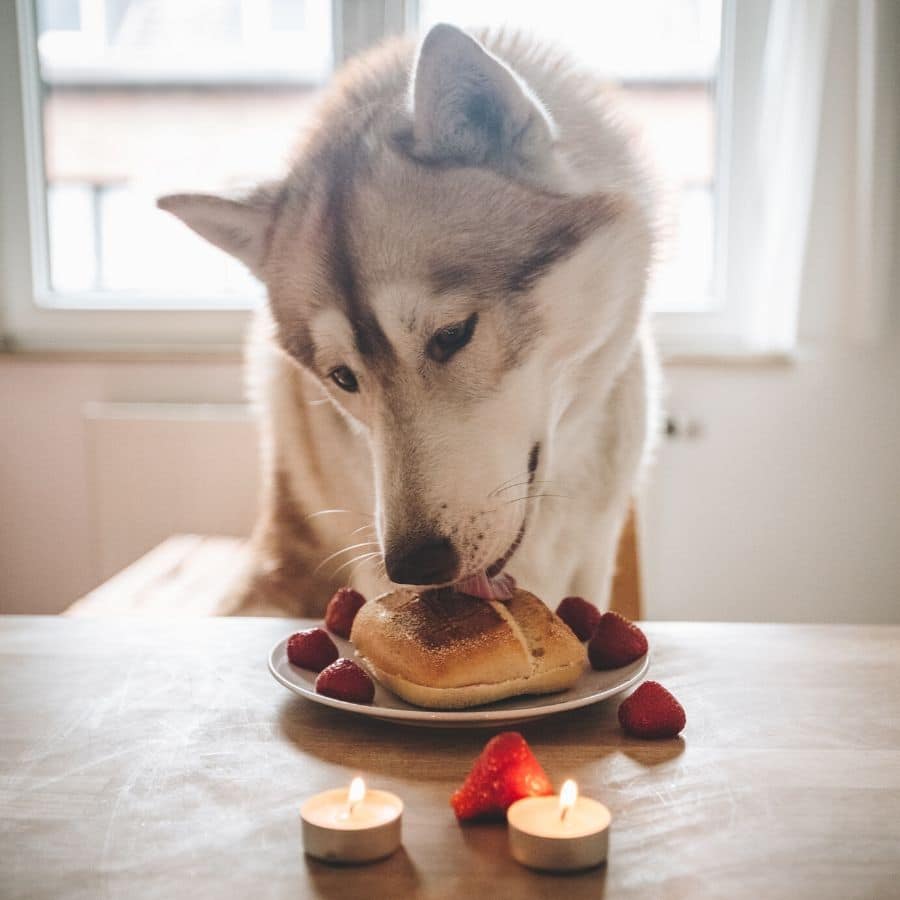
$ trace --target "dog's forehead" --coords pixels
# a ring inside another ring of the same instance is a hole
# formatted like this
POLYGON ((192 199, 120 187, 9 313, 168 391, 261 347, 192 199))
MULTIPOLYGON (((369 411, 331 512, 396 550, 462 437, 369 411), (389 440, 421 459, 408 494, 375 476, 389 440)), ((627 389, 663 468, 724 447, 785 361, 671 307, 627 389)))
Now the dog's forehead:
POLYGON ((354 240, 362 263, 372 283, 385 284, 403 279, 432 282, 434 272, 443 272, 466 261, 470 267, 478 267, 489 256, 495 270, 521 252, 529 227, 529 221, 536 215, 527 193, 509 181, 487 170, 451 167, 447 168, 422 166, 391 153, 383 153, 367 177, 358 179, 352 200, 354 240))
POLYGON ((358 140, 334 147, 313 181, 278 223, 268 281, 271 304, 284 344, 296 343, 295 356, 310 357, 309 340, 302 333, 311 314, 324 307, 338 307, 349 324, 357 354, 390 369, 396 340, 415 331, 427 313, 436 327, 447 300, 471 306, 509 302, 527 309, 529 290, 543 274, 570 254, 599 221, 611 215, 604 198, 568 198, 543 192, 486 169, 455 166, 427 166, 385 147, 373 155, 372 146, 358 140))
POLYGON ((277 317, 284 323, 303 295, 315 347, 345 346, 373 359, 421 352, 421 335, 453 320, 453 315, 465 315, 478 300, 473 289, 490 292, 483 265, 486 254, 490 254, 490 267, 499 272, 504 243, 512 253, 512 223, 484 222, 483 199, 492 193, 495 202, 487 207, 510 209, 511 201, 496 203, 504 188, 497 176, 474 172, 468 179, 455 172, 432 171, 383 153, 380 161, 360 161, 358 154, 346 154, 343 164, 323 173, 316 204, 300 218, 282 221, 281 276, 270 294, 277 317), (458 283, 455 273, 464 269, 470 276, 466 284, 458 283))
POLYGON ((539 277, 557 263, 569 256, 598 225, 615 217, 615 202, 600 196, 564 197, 521 183, 489 169, 459 166, 427 166, 386 150, 375 159, 364 174, 355 180, 351 199, 353 244, 368 284, 375 286, 406 277, 427 283, 434 294, 463 290, 482 300, 501 301, 527 292, 539 277))
POLYGON ((480 305, 464 292, 436 292, 429 281, 421 279, 405 279, 401 281, 386 282, 374 289, 372 297, 372 307, 382 327, 393 345, 405 350, 410 350, 417 356, 422 353, 421 341, 436 329, 466 317, 480 305))
MULTIPOLYGON (((385 283, 373 289, 368 299, 368 304, 372 314, 396 354, 416 362, 423 352, 422 341, 434 330, 470 313, 473 303, 463 294, 435 294, 428 282, 412 279, 404 279, 385 283)), ((323 306, 314 313, 311 322, 311 332, 319 348, 343 352, 353 351, 355 340, 354 330, 345 310, 337 306, 323 306)))

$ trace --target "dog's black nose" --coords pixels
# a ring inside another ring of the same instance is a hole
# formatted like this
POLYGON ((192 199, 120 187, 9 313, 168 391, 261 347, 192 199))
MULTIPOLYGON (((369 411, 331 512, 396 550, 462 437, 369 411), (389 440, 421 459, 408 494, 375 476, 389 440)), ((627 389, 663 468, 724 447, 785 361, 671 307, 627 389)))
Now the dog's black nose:
POLYGON ((388 576, 394 583, 419 585, 438 584, 451 581, 458 575, 459 556, 448 538, 431 536, 412 545, 389 550, 384 559, 388 576))

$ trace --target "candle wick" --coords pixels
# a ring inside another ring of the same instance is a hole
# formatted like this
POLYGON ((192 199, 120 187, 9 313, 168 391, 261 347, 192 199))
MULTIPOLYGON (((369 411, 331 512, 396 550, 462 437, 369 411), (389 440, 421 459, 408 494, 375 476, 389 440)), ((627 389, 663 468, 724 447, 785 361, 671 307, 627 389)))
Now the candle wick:
POLYGON ((570 807, 569 806, 565 806, 561 808, 560 821, 565 821, 565 819, 570 807))

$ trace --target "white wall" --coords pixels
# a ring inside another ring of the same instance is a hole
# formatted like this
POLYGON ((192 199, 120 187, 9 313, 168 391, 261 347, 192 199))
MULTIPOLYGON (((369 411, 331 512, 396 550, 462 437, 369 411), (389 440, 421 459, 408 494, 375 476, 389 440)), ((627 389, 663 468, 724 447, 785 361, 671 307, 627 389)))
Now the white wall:
POLYGON ((680 415, 700 420, 705 432, 696 440, 672 440, 664 445, 646 497, 644 542, 649 615, 657 618, 798 621, 900 622, 900 346, 876 349, 829 351, 806 355, 795 365, 770 369, 694 367, 671 371, 669 407, 680 415))
MULTIPOLYGON (((39 361, 0 355, 0 602, 0 612, 58 612, 98 583, 104 573, 104 561, 117 549, 100 545, 99 534, 104 525, 102 504, 105 495, 92 478, 94 448, 85 414, 86 405, 96 401, 230 403, 241 398, 241 368, 233 363, 155 363, 39 361)), ((145 505, 135 504, 132 517, 123 524, 123 533, 136 540, 134 556, 146 549, 148 508, 160 509, 159 492, 165 485, 150 479, 144 481, 145 505)), ((196 465, 197 440, 183 450, 176 445, 168 460, 174 481, 184 483, 186 472, 196 465)), ((203 509, 192 509, 171 527, 189 530, 202 520, 203 509)), ((244 452, 236 479, 256 478, 244 452)), ((227 491, 229 486, 218 484, 209 493, 227 491)), ((238 502, 246 507, 245 492, 240 492, 238 502)), ((228 532, 229 514, 219 531, 228 532)), ((222 446, 221 452, 227 459, 228 449, 222 446)), ((154 449, 166 446, 160 441, 154 449)))
MULTIPOLYGON (((746 620, 900 622, 900 345, 876 349, 820 350, 787 367, 681 366, 668 369, 670 410, 703 426, 698 438, 665 441, 645 497, 643 539, 647 617, 746 620)), ((95 585, 110 563, 140 552, 167 530, 205 529, 238 534, 252 519, 253 452, 249 424, 222 442, 208 428, 185 428, 183 441, 144 423, 122 444, 106 433, 105 460, 117 445, 125 448, 109 479, 127 485, 127 497, 118 501, 93 484, 94 439, 82 413, 87 402, 235 403, 241 399, 240 367, 235 363, 148 363, 45 361, 0 356, 0 610, 7 612, 56 612, 95 585), (159 474, 169 466, 179 495, 194 485, 191 502, 170 503, 159 474), (149 453, 155 477, 122 481, 149 453)))
POLYGON ((173 533, 246 535, 254 519, 258 492, 258 442, 252 414, 246 404, 172 403, 102 403, 87 405, 85 426, 87 477, 89 488, 90 524, 96 579, 107 579, 173 533))

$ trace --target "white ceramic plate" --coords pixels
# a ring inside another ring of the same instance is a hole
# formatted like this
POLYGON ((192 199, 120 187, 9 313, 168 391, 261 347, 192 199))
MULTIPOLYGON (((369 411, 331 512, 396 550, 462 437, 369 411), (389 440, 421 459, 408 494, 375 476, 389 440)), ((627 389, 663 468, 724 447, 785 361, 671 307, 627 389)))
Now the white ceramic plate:
MULTIPOLYGON (((269 656, 269 669, 276 680, 295 693, 317 703, 379 719, 415 726, 442 728, 467 728, 517 724, 596 703, 620 693, 635 685, 645 674, 649 665, 649 654, 629 665, 616 670, 599 672, 588 666, 580 679, 572 688, 560 693, 545 695, 524 695, 466 710, 446 711, 421 709, 405 702, 376 681, 373 704, 356 704, 317 694, 314 686, 317 673, 294 666, 287 660, 287 636, 273 647, 269 656)), ((342 657, 356 659, 352 643, 332 635, 342 657)))

